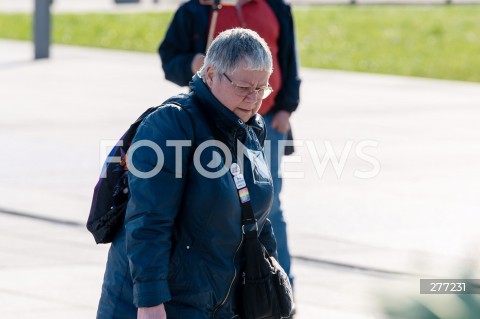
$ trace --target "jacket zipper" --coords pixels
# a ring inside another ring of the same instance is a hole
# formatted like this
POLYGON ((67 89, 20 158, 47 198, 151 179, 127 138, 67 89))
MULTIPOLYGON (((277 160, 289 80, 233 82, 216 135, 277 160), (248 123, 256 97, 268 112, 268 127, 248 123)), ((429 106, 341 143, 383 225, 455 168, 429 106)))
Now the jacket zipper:
POLYGON ((235 157, 237 157, 237 142, 236 138, 237 132, 240 130, 237 128, 234 133, 233 140, 233 148, 235 157))
MULTIPOLYGON (((236 249, 233 259, 234 273, 234 275, 230 283, 229 288, 226 295, 222 301, 219 305, 215 307, 212 318, 215 318, 217 312, 226 302, 230 293, 234 283, 237 275, 237 271, 235 265, 235 260, 238 252, 243 243, 244 238, 242 232, 242 235, 240 243, 236 249)), ((233 147, 235 156, 235 158, 237 153, 236 136, 239 130, 240 129, 236 129, 234 133, 233 141, 233 147)))
POLYGON ((220 304, 214 309, 212 318, 215 318, 217 312, 226 302, 230 293, 237 275, 237 271, 235 266, 235 262, 236 256, 241 246, 242 246, 244 237, 243 236, 243 232, 242 235, 241 241, 236 250, 233 258, 234 274, 234 275, 230 283, 229 288, 226 295, 220 304))

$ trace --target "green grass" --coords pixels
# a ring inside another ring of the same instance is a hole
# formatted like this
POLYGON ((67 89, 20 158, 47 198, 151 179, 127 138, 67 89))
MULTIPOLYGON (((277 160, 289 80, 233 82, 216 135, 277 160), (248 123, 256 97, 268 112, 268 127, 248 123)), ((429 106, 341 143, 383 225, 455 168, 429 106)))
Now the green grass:
MULTIPOLYGON (((171 20, 173 13, 169 12, 163 12, 161 13, 123 14, 62 14, 54 15, 52 21, 52 38, 55 43, 124 50, 150 52, 155 52, 171 20)), ((32 38, 31 31, 31 16, 22 14, 0 14, 0 38, 27 40, 32 38)))
MULTIPOLYGON (((294 11, 298 46, 302 66, 307 67, 345 70, 459 80, 480 82, 480 6, 332 6, 296 7, 294 11)), ((53 41, 58 43, 137 51, 154 52, 163 36, 173 13, 146 13, 144 14, 67 14, 55 15, 53 21, 53 41)), ((6 38, 26 40, 31 38, 31 19, 30 15, 14 14, 0 14, 0 38, 6 38)))
POLYGON ((351 6, 335 7, 299 8, 295 10, 299 48, 302 65, 308 67, 347 70, 471 81, 480 82, 480 6, 351 6))

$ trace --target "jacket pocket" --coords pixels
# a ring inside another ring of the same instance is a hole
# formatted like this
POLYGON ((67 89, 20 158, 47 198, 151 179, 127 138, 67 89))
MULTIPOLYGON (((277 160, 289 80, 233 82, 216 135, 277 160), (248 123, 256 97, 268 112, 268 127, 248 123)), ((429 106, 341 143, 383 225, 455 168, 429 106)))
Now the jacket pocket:
POLYGON ((169 263, 169 271, 168 276, 169 284, 171 281, 175 281, 181 269, 181 267, 187 254, 187 250, 189 250, 190 246, 185 245, 181 243, 178 243, 174 248, 174 250, 169 263))
POLYGON ((178 246, 171 260, 171 269, 169 277, 169 286, 172 297, 172 304, 186 305, 197 308, 210 310, 215 303, 211 279, 206 273, 206 265, 200 254, 196 251, 193 246, 178 246))

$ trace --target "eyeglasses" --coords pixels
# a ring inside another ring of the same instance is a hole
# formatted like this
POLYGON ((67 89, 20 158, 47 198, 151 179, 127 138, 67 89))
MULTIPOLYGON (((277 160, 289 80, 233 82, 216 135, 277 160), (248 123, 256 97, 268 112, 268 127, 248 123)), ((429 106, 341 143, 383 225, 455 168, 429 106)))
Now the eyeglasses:
POLYGON ((241 86, 237 84, 233 81, 224 73, 222 73, 229 82, 234 88, 235 92, 238 96, 245 97, 255 92, 256 95, 262 99, 266 98, 273 92, 273 88, 269 85, 262 87, 258 88, 254 88, 245 86, 241 86))

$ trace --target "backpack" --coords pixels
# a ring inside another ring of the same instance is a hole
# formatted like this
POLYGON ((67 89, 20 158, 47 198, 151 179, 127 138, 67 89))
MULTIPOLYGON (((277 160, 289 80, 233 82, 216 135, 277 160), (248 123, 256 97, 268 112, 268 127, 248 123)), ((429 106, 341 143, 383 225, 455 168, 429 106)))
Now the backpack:
POLYGON ((128 170, 126 164, 126 155, 139 126, 147 116, 162 106, 169 104, 173 104, 180 107, 185 111, 193 125, 193 120, 191 114, 184 108, 180 104, 178 98, 173 98, 166 101, 159 106, 149 108, 135 121, 123 135, 109 154, 107 159, 104 164, 100 178, 94 189, 93 197, 90 211, 86 226, 93 236, 97 244, 104 243, 111 243, 118 231, 123 227, 127 205, 129 197, 128 174, 128 170), (107 161, 112 157, 121 158, 120 162, 107 161))

